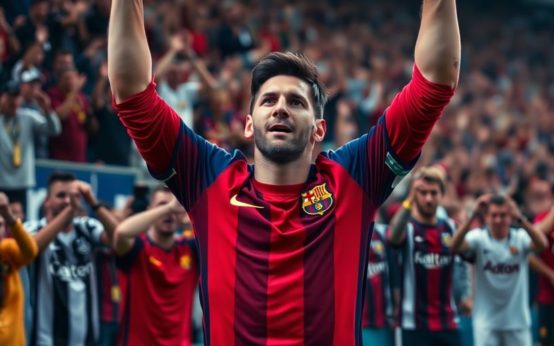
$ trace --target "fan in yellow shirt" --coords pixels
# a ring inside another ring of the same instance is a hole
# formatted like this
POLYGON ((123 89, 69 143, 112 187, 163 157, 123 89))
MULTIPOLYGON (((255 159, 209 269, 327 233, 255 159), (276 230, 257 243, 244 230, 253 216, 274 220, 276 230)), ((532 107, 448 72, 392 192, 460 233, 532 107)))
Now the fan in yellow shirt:
POLYGON ((16 346, 25 345, 24 323, 23 312, 23 302, 24 298, 22 286, 18 272, 19 268, 31 262, 36 256, 38 252, 37 244, 33 237, 26 232, 21 222, 14 217, 9 208, 9 201, 5 194, 0 192, 0 346, 11 345, 16 346), (7 237, 9 230, 11 237, 7 237))

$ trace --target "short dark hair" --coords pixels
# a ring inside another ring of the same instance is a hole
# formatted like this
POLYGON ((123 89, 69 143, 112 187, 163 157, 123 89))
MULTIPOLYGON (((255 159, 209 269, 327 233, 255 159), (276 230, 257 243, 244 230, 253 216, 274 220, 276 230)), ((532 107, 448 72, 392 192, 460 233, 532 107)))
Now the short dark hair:
POLYGON ((315 113, 315 117, 319 119, 323 118, 323 111, 327 98, 323 85, 319 80, 319 74, 314 63, 302 54, 289 52, 273 52, 261 59, 252 70, 250 113, 252 113, 257 95, 262 85, 271 78, 280 75, 286 75, 296 77, 306 82, 312 88, 311 99, 314 106, 315 113))
POLYGON ((507 203, 507 201, 506 197, 500 194, 493 194, 490 199, 489 203, 492 205, 501 206, 507 203))
POLYGON ((66 172, 55 172, 50 175, 50 176, 48 180, 47 190, 47 194, 49 195, 51 191, 51 187, 54 183, 59 182, 72 182, 76 180, 76 178, 72 173, 66 172))

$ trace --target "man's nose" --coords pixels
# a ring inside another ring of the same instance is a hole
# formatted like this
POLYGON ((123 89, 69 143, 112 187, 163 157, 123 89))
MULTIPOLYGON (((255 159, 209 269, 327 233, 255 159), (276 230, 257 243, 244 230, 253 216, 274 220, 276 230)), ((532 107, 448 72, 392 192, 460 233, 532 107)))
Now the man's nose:
POLYGON ((273 111, 272 115, 276 117, 288 117, 289 115, 289 111, 287 105, 286 99, 284 96, 280 96, 276 102, 273 111))

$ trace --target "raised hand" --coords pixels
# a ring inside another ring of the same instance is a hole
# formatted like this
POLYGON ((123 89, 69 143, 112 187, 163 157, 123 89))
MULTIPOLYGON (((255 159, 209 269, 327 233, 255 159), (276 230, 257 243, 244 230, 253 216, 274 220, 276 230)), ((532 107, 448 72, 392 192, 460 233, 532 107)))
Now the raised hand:
POLYGON ((519 208, 513 199, 509 197, 507 197, 507 201, 509 206, 509 209, 511 217, 515 220, 520 220, 522 216, 522 214, 519 208))
POLYGON ((9 205, 9 200, 6 194, 2 192, 0 192, 0 216, 2 216, 5 220, 8 225, 12 225, 16 220, 16 219, 12 213, 10 208, 9 205))
POLYGON ((48 112, 51 110, 51 100, 49 96, 44 92, 39 89, 35 92, 34 96, 39 106, 43 111, 48 112))
POLYGON ((76 196, 82 196, 87 204, 91 205, 95 205, 97 202, 97 200, 92 190, 91 185, 83 181, 75 181, 74 184, 74 192, 75 190, 77 192, 76 196))
POLYGON ((488 194, 481 195, 476 201, 475 207, 473 212, 471 216, 474 220, 477 217, 483 217, 485 214, 488 208, 492 194, 490 193, 486 193, 488 194))
POLYGON ((175 213, 179 213, 186 212, 186 211, 179 201, 175 198, 173 198, 169 203, 171 211, 171 212, 175 213))

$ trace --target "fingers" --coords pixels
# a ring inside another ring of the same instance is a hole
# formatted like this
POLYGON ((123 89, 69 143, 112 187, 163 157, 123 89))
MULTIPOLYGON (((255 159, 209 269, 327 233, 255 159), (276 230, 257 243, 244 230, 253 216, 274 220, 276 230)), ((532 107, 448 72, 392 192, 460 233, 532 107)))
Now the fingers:
POLYGON ((2 192, 0 192, 0 206, 4 206, 5 205, 7 206, 9 204, 9 200, 6 194, 2 192))

